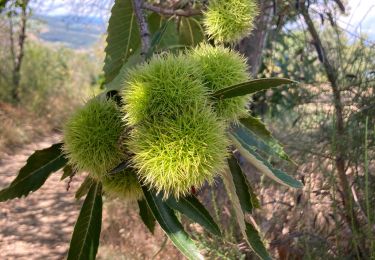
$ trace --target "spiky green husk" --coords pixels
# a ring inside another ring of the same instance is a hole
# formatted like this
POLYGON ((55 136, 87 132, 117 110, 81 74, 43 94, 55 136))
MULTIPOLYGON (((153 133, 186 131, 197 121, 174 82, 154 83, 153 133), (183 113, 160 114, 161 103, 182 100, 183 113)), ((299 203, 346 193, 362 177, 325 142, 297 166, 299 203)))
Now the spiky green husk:
POLYGON ((98 99, 93 99, 87 103, 84 107, 78 110, 67 122, 63 130, 64 136, 64 152, 69 160, 69 163, 79 171, 88 171, 94 178, 99 179, 105 174, 120 163, 123 158, 123 153, 119 146, 119 140, 123 132, 123 124, 121 120, 121 113, 114 101, 102 101, 98 99))
POLYGON ((139 124, 143 121, 157 120, 162 117, 172 117, 176 115, 182 114, 187 107, 197 104, 205 104, 207 94, 199 77, 195 76, 199 74, 197 68, 182 55, 177 56, 171 54, 162 56, 154 56, 149 63, 145 63, 130 72, 128 81, 125 85, 125 89, 122 94, 124 102, 124 111, 127 116, 126 120, 128 124, 133 125, 139 124))
POLYGON ((237 42, 248 35, 254 27, 254 22, 259 10, 258 6, 255 0, 211 0, 208 9, 204 14, 204 23, 207 34, 217 42, 224 43, 222 42, 233 43, 237 42))
POLYGON ((112 176, 107 175, 103 176, 102 181, 104 191, 108 193, 111 196, 119 197, 126 200, 130 201, 134 201, 138 200, 142 198, 143 194, 142 190, 136 175, 133 171, 124 170, 123 172, 117 173, 112 176))
MULTIPOLYGON (((203 76, 205 86, 212 92, 237 84, 248 81, 249 79, 248 67, 245 58, 238 53, 229 49, 220 46, 214 47, 207 44, 203 44, 189 52, 189 57, 200 71, 203 76)), ((246 106, 250 96, 241 96, 243 97, 230 98, 232 99, 219 100, 214 106, 219 117, 231 122, 236 122, 237 119, 248 114, 246 106)))
POLYGON ((130 150, 135 154, 132 159, 135 167, 139 170, 139 174, 145 183, 158 191, 164 191, 165 196, 173 195, 177 197, 187 194, 193 185, 197 188, 201 187, 205 181, 212 182, 216 174, 222 171, 225 164, 227 140, 225 135, 224 128, 218 120, 213 112, 207 107, 192 107, 173 119, 162 117, 156 122, 139 125, 134 129, 128 145, 130 150))

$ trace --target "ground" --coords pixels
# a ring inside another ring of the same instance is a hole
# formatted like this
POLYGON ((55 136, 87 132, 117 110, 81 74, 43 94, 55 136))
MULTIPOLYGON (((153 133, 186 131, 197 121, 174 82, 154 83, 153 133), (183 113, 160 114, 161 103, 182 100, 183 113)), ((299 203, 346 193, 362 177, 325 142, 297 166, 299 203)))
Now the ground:
MULTIPOLYGON (((75 201, 74 194, 82 180, 82 176, 75 177, 71 183, 69 191, 67 191, 67 180, 60 182, 61 172, 53 173, 41 189, 25 198, 12 200, 7 202, 0 203, 0 259, 8 260, 15 259, 19 260, 48 259, 64 259, 67 252, 71 235, 82 201, 75 201)), ((163 243, 165 236, 160 227, 156 228, 155 237, 147 230, 138 218, 136 205, 106 198, 104 198, 104 206, 101 243, 98 259, 181 259, 182 257, 173 247, 169 241, 159 254, 157 254, 163 243)), ((12 154, 3 154, 0 159, 0 189, 6 187, 15 177, 19 170, 25 163, 28 157, 36 150, 46 148, 60 140, 60 136, 55 135, 26 146, 12 154)))

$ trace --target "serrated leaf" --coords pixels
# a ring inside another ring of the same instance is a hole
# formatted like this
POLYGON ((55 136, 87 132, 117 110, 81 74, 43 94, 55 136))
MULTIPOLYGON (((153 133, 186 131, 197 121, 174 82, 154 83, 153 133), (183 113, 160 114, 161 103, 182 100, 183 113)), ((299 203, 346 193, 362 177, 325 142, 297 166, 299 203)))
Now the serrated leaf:
POLYGON ((263 158, 257 153, 256 153, 254 149, 247 145, 247 143, 238 136, 232 133, 229 135, 235 146, 239 151, 244 158, 248 161, 261 172, 277 182, 286 186, 294 188, 300 188, 303 186, 301 182, 295 179, 284 172, 278 169, 273 168, 273 167, 268 161, 263 158))
POLYGON ((106 55, 105 60, 105 64, 103 70, 104 71, 105 83, 111 82, 119 73, 121 69, 128 59, 140 46, 140 36, 139 29, 133 9, 133 5, 131 0, 116 0, 111 11, 111 16, 109 20, 107 40, 107 46, 105 50, 106 55))
POLYGON ((240 123, 231 127, 231 131, 235 136, 239 136, 244 142, 251 147, 252 147, 264 155, 277 157, 278 158, 288 161, 288 162, 292 162, 281 146, 278 143, 274 144, 268 143, 249 129, 245 127, 240 123))
POLYGON ((79 216, 75 225, 72 237, 70 244, 67 260, 92 260, 96 258, 97 250, 98 250, 102 219, 102 187, 101 183, 97 182, 93 182, 86 197, 81 209, 79 216))
POLYGON ((245 240, 252 250, 262 259, 267 260, 271 259, 261 239, 256 240, 254 234, 250 228, 249 230, 249 224, 245 220, 245 216, 241 208, 241 204, 237 195, 235 185, 231 176, 227 170, 222 174, 222 178, 230 200, 232 204, 240 230, 245 240))
POLYGON ((5 201, 16 198, 19 198, 37 190, 44 184, 47 179, 52 173, 57 171, 66 165, 67 159, 63 155, 61 150, 63 143, 57 143, 46 149, 37 151, 28 158, 26 164, 20 171, 18 175, 8 187, 0 191, 0 202, 5 201))
POLYGON ((179 29, 180 43, 187 46, 193 46, 193 47, 197 45, 204 40, 204 31, 200 24, 195 18, 191 17, 181 17, 181 19, 179 29))
POLYGON ((163 200, 161 195, 156 195, 153 191, 149 191, 144 185, 142 188, 147 202, 154 216, 162 228, 173 243, 188 259, 203 259, 203 257, 196 246, 193 241, 184 230, 182 225, 177 218, 173 211, 163 200))
POLYGON ((63 169, 63 173, 60 180, 62 181, 63 180, 73 175, 74 173, 72 166, 68 165, 66 165, 63 169))
POLYGON ((232 155, 228 160, 228 165, 230 170, 232 174, 233 181, 235 186, 235 190, 241 206, 242 210, 245 212, 251 213, 253 211, 254 205, 253 207, 251 196, 249 192, 249 187, 248 182, 242 171, 241 167, 240 167, 236 158, 232 155))
POLYGON ((94 180, 89 176, 87 176, 80 186, 76 192, 75 197, 78 200, 87 194, 90 188, 94 182, 94 180))
POLYGON ((143 200, 138 200, 139 212, 139 214, 143 222, 152 234, 154 234, 155 225, 156 221, 146 201, 147 200, 141 199, 143 200))
POLYGON ((264 79, 257 79, 242 83, 219 90, 215 92, 212 96, 214 98, 221 99, 234 98, 232 97, 242 96, 255 93, 264 90, 281 86, 287 84, 294 84, 299 83, 292 80, 280 78, 266 78, 264 79))
POLYGON ((275 152, 277 156, 290 162, 294 163, 287 154, 284 150, 283 148, 277 140, 273 137, 271 133, 261 121, 260 119, 250 116, 246 117, 248 118, 241 118, 240 120, 241 124, 245 127, 254 135, 258 138, 258 142, 261 142, 259 147, 257 147, 267 151, 268 149, 272 149, 271 153, 275 152))
POLYGON ((168 206, 180 212, 185 215, 193 221, 199 224, 214 235, 221 236, 221 233, 219 228, 207 210, 194 195, 189 195, 191 196, 182 197, 177 200, 173 197, 169 197, 166 201, 168 206))
POLYGON ((251 224, 246 222, 246 235, 247 239, 251 245, 252 250, 262 259, 266 260, 270 260, 272 259, 267 251, 257 229, 251 224))

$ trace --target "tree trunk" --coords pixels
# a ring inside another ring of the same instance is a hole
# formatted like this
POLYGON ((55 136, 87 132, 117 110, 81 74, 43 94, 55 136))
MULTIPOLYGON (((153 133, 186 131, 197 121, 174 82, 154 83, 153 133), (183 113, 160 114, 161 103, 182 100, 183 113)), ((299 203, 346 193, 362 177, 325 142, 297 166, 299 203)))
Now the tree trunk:
POLYGON ((248 64, 250 68, 250 73, 254 76, 258 73, 261 63, 261 59, 263 51, 266 45, 267 39, 271 25, 272 19, 273 18, 272 1, 264 1, 260 0, 259 2, 260 12, 256 20, 255 24, 255 28, 249 36, 245 38, 238 44, 237 49, 244 55, 248 58, 248 64))
POLYGON ((26 36, 27 15, 27 11, 28 1, 30 0, 23 0, 22 4, 21 5, 20 24, 18 44, 18 52, 16 56, 15 52, 15 48, 13 38, 13 27, 9 29, 11 29, 11 40, 12 44, 11 45, 12 53, 15 57, 14 58, 14 65, 12 74, 13 86, 12 93, 12 97, 15 102, 19 102, 20 100, 19 92, 19 88, 21 77, 21 76, 20 72, 24 55, 24 47, 26 36))

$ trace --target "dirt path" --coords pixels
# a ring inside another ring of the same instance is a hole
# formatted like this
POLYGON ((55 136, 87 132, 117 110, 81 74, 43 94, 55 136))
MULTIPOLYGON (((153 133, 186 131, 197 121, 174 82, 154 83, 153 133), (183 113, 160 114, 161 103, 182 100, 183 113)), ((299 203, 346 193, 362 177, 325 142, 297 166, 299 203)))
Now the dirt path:
MULTIPOLYGON (((43 187, 36 192, 30 195, 25 199, 16 199, 11 201, 0 203, 0 259, 4 260, 17 259, 63 259, 67 251, 70 238, 79 210, 80 202, 76 202, 74 198, 74 192, 66 192, 66 182, 60 182, 61 173, 58 172, 51 175, 43 187)), ((59 136, 53 136, 40 142, 27 146, 15 155, 7 155, 0 157, 0 189, 6 187, 15 177, 19 169, 24 165, 27 158, 36 150, 49 147, 51 144, 59 141, 59 136)), ((71 184, 74 191, 79 183, 76 181, 71 184)))
MULTIPOLYGON (((82 176, 76 176, 70 186, 70 190, 66 192, 67 180, 60 182, 61 172, 56 172, 50 176, 41 189, 31 194, 26 198, 0 203, 0 260, 37 260, 44 260, 65 259, 74 225, 77 218, 82 200, 77 202, 74 197, 75 192, 82 180, 82 176)), ((137 207, 131 204, 127 206, 119 200, 105 200, 103 218, 101 244, 99 251, 98 259, 106 260, 123 259, 153 259, 155 254, 159 251, 165 236, 161 229, 157 226, 155 237, 148 231, 139 218, 137 207)), ((36 150, 47 148, 52 144, 60 141, 60 137, 57 135, 26 146, 14 155, 0 155, 0 189, 5 188, 16 176, 19 170, 25 163, 28 157, 36 150)), ((156 259, 170 260, 175 259, 183 259, 169 241, 156 259)))

